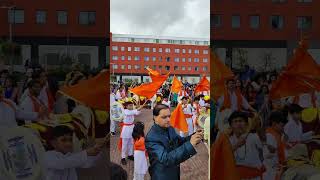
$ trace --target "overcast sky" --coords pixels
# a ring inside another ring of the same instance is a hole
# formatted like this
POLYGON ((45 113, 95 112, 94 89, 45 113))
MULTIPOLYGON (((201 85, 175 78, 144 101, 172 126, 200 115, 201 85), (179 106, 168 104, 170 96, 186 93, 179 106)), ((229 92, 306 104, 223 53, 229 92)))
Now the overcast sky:
POLYGON ((111 0, 110 15, 110 28, 112 33, 119 34, 149 35, 162 36, 191 37, 194 38, 210 38, 210 0, 111 0))

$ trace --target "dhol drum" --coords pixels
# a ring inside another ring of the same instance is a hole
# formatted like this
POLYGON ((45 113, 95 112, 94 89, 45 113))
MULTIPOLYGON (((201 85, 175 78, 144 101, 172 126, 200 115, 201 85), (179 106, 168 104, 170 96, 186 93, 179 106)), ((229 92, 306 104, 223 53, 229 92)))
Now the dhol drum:
POLYGON ((110 118, 111 120, 121 122, 123 120, 124 116, 124 108, 122 104, 118 102, 113 102, 115 103, 111 104, 110 109, 110 118))

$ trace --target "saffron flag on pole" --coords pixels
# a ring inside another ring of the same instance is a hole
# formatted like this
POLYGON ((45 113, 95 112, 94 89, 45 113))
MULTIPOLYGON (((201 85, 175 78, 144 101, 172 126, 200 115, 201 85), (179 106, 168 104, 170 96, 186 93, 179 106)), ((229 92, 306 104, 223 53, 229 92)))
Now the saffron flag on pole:
POLYGON ((110 79, 109 78, 110 76, 109 71, 105 71, 100 73, 96 76, 87 80, 80 81, 78 84, 71 86, 65 86, 61 88, 60 92, 65 95, 80 103, 95 109, 104 111, 109 109, 107 108, 109 108, 108 104, 110 96, 109 95, 109 83, 110 79), (89 90, 88 89, 89 87, 93 87, 89 90))
POLYGON ((182 85, 181 80, 180 82, 176 76, 174 76, 173 79, 171 88, 171 92, 175 93, 179 93, 181 90, 183 86, 183 83, 182 85))
POLYGON ((178 105, 174 111, 172 113, 170 119, 170 124, 171 126, 184 132, 188 132, 188 126, 184 113, 182 109, 182 105, 180 104, 178 104, 178 105))
POLYGON ((205 74, 202 79, 201 79, 199 83, 195 88, 195 93, 197 93, 205 91, 210 91, 210 83, 206 77, 205 74))

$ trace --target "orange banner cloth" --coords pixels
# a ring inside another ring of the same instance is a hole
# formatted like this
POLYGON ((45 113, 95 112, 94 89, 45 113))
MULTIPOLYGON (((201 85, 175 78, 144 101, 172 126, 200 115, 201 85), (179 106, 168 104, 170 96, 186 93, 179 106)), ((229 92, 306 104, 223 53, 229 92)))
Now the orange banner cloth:
POLYGON ((60 92, 81 103, 92 108, 99 110, 104 110, 102 111, 108 110, 109 105, 108 104, 110 100, 109 91, 109 86, 110 76, 109 71, 105 71, 100 73, 96 76, 87 80, 80 81, 78 84, 71 86, 65 86, 61 88, 60 92))
POLYGON ((148 67, 146 68, 149 72, 150 77, 151 75, 158 76, 161 74, 158 72, 159 71, 153 70, 152 69, 148 67))
POLYGON ((181 80, 180 82, 176 76, 174 76, 173 79, 171 88, 171 92, 174 93, 179 93, 181 90, 183 86, 183 83, 182 85, 181 80))
POLYGON ((213 147, 209 148, 211 149, 210 156, 210 175, 212 180, 240 180, 240 176, 236 168, 236 164, 232 150, 232 147, 230 143, 227 135, 223 133, 221 133, 217 140, 214 142, 213 147))
POLYGON ((205 74, 202 79, 201 79, 199 83, 195 88, 195 93, 197 93, 205 91, 210 91, 210 83, 206 77, 205 74))
POLYGON ((212 92, 211 94, 215 100, 216 100, 226 92, 226 90, 225 81, 234 77, 234 75, 230 68, 227 67, 219 58, 214 52, 209 52, 211 53, 210 66, 211 64, 210 72, 211 86, 213 86, 212 92))
POLYGON ((186 118, 182 109, 182 107, 180 103, 172 113, 170 119, 170 124, 171 126, 184 132, 188 132, 188 125, 186 119, 186 118))

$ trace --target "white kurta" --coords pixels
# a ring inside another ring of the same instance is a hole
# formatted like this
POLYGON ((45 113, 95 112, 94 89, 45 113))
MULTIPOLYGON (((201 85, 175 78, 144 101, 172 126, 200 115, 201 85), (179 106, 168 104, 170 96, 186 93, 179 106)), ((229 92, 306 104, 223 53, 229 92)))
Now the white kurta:
POLYGON ((45 154, 45 163, 47 170, 47 180, 78 180, 76 169, 77 168, 89 168, 94 165, 95 162, 100 158, 101 154, 97 156, 88 156, 86 151, 82 151, 78 153, 73 153, 63 154, 59 152, 55 151, 47 151, 45 154))
MULTIPOLYGON (((135 115, 139 115, 140 113, 140 111, 136 110, 131 110, 125 109, 124 111, 125 117, 123 121, 123 123, 127 124, 131 124, 134 123, 134 117, 135 115)), ((119 137, 124 138, 132 138, 132 133, 134 126, 135 125, 129 125, 131 126, 126 125, 125 126, 124 125, 122 129, 121 136, 119 137)))
MULTIPOLYGON (((193 129, 193 121, 192 117, 191 117, 192 118, 186 118, 186 119, 188 126, 188 134, 190 135, 194 132, 193 129)), ((191 116, 193 115, 193 106, 192 108, 191 104, 186 104, 188 105, 184 108, 183 109, 184 114, 187 115, 191 115, 191 116)))
POLYGON ((2 101, 0 101, 0 116, 1 114, 0 122, 0 126, 3 127, 16 127, 17 125, 16 119, 21 119, 25 120, 34 121, 38 119, 38 113, 36 113, 29 111, 24 111, 18 108, 14 102, 8 99, 6 99, 11 105, 11 106, 2 101))
POLYGON ((146 174, 148 169, 147 159, 146 156, 145 151, 135 150, 134 153, 134 173, 137 174, 146 174))
POLYGON ((274 153, 271 153, 265 144, 263 147, 263 151, 264 161, 263 163, 266 169, 266 171, 263 175, 263 179, 269 180, 274 180, 277 172, 278 156, 277 148, 278 150, 278 148, 276 140, 272 134, 268 133, 266 135, 266 143, 269 145, 273 146, 276 150, 274 153))
POLYGON ((287 124, 285 125, 284 130, 284 131, 288 137, 288 141, 291 142, 302 142, 300 141, 310 140, 312 138, 311 135, 312 132, 310 131, 306 133, 303 133, 302 125, 300 121, 299 120, 297 124, 289 115, 289 120, 287 124))
MULTIPOLYGON (((115 121, 110 119, 110 132, 115 132, 116 128, 116 122, 115 121)), ((116 99, 114 94, 112 92, 110 95, 110 105, 114 103, 115 101, 116 103, 116 99)), ((110 108, 110 112, 111 114, 111 110, 110 108)))
MULTIPOLYGON (((238 109, 238 105, 236 93, 234 91, 231 95, 231 99, 230 97, 231 103, 231 109, 232 111, 236 111, 238 109)), ((250 105, 249 104, 245 98, 241 95, 242 97, 242 108, 247 109, 248 109, 250 105)), ((223 106, 224 100, 224 96, 221 96, 218 100, 217 102, 218 106, 218 110, 223 106)), ((229 94, 230 96, 230 93, 229 94)))
POLYGON ((49 103, 47 91, 48 85, 47 83, 42 89, 40 92, 38 99, 44 104, 46 108, 49 108, 49 103))
POLYGON ((118 90, 116 93, 116 97, 115 95, 116 100, 121 100, 122 99, 120 91, 118 90))
MULTIPOLYGON (((33 103, 30 96, 28 96, 22 101, 24 102, 21 102, 20 106, 19 106, 22 111, 29 112, 35 112, 35 110, 33 104, 33 103)), ((24 121, 27 123, 31 123, 32 122, 28 120, 24 121)), ((40 105, 41 104, 42 104, 37 98, 36 99, 40 105)))
MULTIPOLYGON (((312 99, 312 95, 309 93, 303 93, 305 94, 300 94, 298 100, 298 105, 299 105, 304 108, 308 108, 313 107, 312 99)), ((293 103, 294 97, 290 97, 288 101, 288 102, 293 103)))

